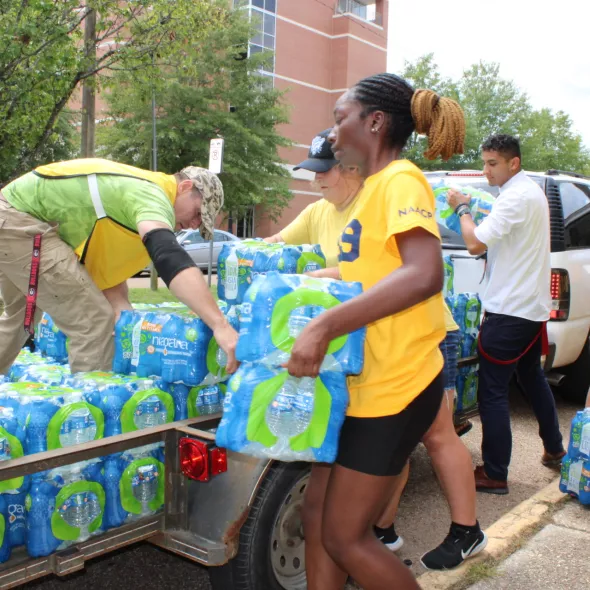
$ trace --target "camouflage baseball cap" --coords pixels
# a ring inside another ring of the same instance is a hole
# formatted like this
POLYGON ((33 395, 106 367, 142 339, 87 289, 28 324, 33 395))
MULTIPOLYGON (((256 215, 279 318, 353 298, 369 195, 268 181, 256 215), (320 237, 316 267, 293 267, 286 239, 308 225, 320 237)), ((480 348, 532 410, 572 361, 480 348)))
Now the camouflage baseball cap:
POLYGON ((202 223, 199 229, 201 235, 204 240, 211 240, 213 236, 213 232, 216 218, 222 208, 224 201, 224 195, 222 183, 215 174, 206 169, 194 166, 190 166, 181 170, 181 173, 185 175, 192 181, 194 186, 202 194, 202 202, 201 211, 202 223))

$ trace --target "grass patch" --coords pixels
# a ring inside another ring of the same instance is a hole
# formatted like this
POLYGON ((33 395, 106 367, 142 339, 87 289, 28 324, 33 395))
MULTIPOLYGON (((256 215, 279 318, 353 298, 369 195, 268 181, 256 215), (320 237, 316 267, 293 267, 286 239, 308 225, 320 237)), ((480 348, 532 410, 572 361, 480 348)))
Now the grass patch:
MULTIPOLYGON (((478 563, 471 565, 468 569, 463 579, 457 588, 467 588, 481 581, 495 577, 497 574, 498 563, 493 558, 489 558, 478 563)), ((454 586, 452 590, 456 590, 454 586)))
POLYGON ((129 299, 131 303, 158 304, 168 302, 177 302, 178 300, 166 287, 154 291, 148 288, 129 288, 129 299))

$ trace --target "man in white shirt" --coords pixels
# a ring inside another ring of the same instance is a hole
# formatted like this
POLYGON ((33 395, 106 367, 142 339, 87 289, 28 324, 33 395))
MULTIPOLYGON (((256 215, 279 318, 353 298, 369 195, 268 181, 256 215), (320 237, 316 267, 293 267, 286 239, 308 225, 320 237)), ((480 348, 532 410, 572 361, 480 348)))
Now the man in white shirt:
POLYGON ((531 403, 539 425, 539 432, 544 445, 543 465, 558 465, 565 454, 554 399, 540 363, 551 306, 550 283, 550 238, 549 211, 546 198, 539 186, 522 172, 520 145, 516 138, 506 135, 497 135, 489 138, 482 146, 484 173, 490 185, 500 187, 500 193, 489 216, 477 227, 468 208, 469 198, 458 191, 449 190, 448 201, 460 218, 462 234, 470 254, 479 255, 487 251, 486 282, 482 297, 485 314, 480 334, 479 407, 483 430, 482 453, 484 464, 475 469, 477 491, 499 494, 508 494, 507 479, 512 447, 509 407, 509 385, 515 371, 531 403))

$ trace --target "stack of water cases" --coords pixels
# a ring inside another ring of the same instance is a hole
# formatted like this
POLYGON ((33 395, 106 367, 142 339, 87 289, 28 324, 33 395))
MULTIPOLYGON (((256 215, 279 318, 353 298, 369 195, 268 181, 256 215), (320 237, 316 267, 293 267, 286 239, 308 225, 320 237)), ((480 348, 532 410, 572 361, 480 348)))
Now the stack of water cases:
POLYGON ((560 490, 578 499, 583 505, 590 505, 590 407, 578 412, 572 421, 568 451, 562 462, 560 490))
MULTIPOLYGON (((479 333, 482 316, 482 306, 481 301, 477 293, 454 293, 453 285, 454 267, 452 258, 448 256, 444 259, 445 280, 444 289, 445 301, 449 307, 461 333, 459 357, 465 358, 477 355, 479 333)), ((456 411, 465 411, 474 407, 477 403, 478 378, 479 364, 459 368, 456 385, 457 396, 456 401, 456 411)))
POLYGON ((236 355, 242 364, 229 381, 224 403, 223 418, 217 431, 217 442, 220 446, 259 457, 293 461, 297 460, 331 462, 335 459, 340 428, 343 422, 348 401, 346 376, 360 373, 363 365, 364 329, 338 338, 330 343, 319 377, 296 379, 289 376, 283 365, 288 361, 296 338, 312 319, 327 310, 360 294, 362 290, 360 284, 269 272, 256 278, 246 293, 240 312, 240 335, 236 355))
POLYGON ((69 340, 65 334, 60 330, 48 314, 44 313, 36 331, 35 340, 36 349, 40 352, 43 357, 47 357, 58 363, 68 363, 68 358, 69 340))
POLYGON ((273 271, 285 274, 300 274, 325 268, 326 264, 325 257, 319 245, 305 245, 295 246, 283 244, 269 244, 261 240, 245 240, 224 245, 218 259, 218 297, 231 305, 240 304, 244 300, 244 296, 247 290, 258 275, 273 271))

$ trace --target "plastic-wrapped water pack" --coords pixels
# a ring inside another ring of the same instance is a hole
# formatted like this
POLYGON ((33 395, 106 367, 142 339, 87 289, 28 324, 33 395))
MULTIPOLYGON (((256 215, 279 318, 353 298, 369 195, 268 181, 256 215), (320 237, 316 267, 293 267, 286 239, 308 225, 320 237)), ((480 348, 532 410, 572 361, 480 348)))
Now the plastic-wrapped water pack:
POLYGON ((23 372, 19 381, 24 382, 40 383, 51 386, 59 386, 64 384, 71 373, 69 368, 67 365, 55 364, 42 364, 40 365, 27 367, 23 372))
POLYGON ((337 452, 339 431, 344 420, 348 399, 345 374, 335 371, 325 371, 316 379, 310 378, 296 379, 289 376, 286 370, 258 364, 244 363, 230 379, 224 402, 223 417, 216 434, 218 445, 239 452, 263 458, 270 458, 286 461, 305 461, 334 462, 337 452))
POLYGON ((464 194, 471 197, 471 201, 469 205, 472 217, 476 225, 479 225, 491 212, 495 199, 490 193, 467 186, 456 187, 446 183, 445 180, 441 180, 438 184, 434 185, 433 189, 435 197, 435 212, 437 222, 457 233, 461 235, 461 230, 459 217, 454 213, 454 209, 447 203, 447 194, 450 189, 455 188, 464 194))
POLYGON ((47 556, 55 551, 86 540, 91 536, 101 533, 106 499, 102 461, 92 460, 36 474, 32 477, 31 489, 26 501, 27 514, 26 547, 28 554, 32 557, 47 556))
POLYGON ((458 293, 447 297, 446 301, 461 332, 460 357, 468 357, 477 354, 477 345, 482 316, 482 303, 477 293, 458 293))
POLYGON ((50 316, 45 311, 37 328, 35 339, 35 344, 38 351, 45 357, 49 357, 58 363, 67 363, 68 359, 69 340, 65 334, 59 330, 50 316))
POLYGON ((23 348, 19 353, 10 370, 8 376, 11 381, 20 381, 27 369, 31 367, 48 364, 48 360, 43 357, 39 352, 32 352, 27 348, 23 348))
POLYGON ((282 244, 271 244, 258 240, 243 240, 245 241, 223 245, 218 260, 218 297, 232 305, 242 303, 247 290, 258 275, 274 271, 286 274, 299 274, 325 268, 326 264, 324 255, 319 245, 303 245, 297 246, 282 244))
POLYGON ((165 480, 165 469, 163 443, 157 443, 109 456, 105 459, 104 470, 106 497, 106 504, 104 524, 106 529, 117 527, 134 520, 155 514, 162 508, 164 502, 165 480))
MULTIPOLYGON (((361 283, 312 278, 302 275, 283 275, 276 272, 271 272, 264 276, 259 276, 248 291, 244 302, 240 308, 240 336, 237 347, 236 356, 240 362, 261 362, 270 366, 280 366, 288 360, 295 340, 307 324, 315 317, 325 311, 362 293, 361 283)), ((362 328, 353 333, 337 338, 330 343, 327 354, 322 366, 322 371, 333 370, 349 374, 358 374, 362 370, 364 358, 364 341, 366 329, 362 328)))
POLYGON ((213 333, 200 318, 192 317, 182 317, 177 314, 160 314, 156 312, 141 312, 123 311, 115 328, 115 356, 113 364, 113 372, 126 374, 135 373, 140 377, 158 376, 168 383, 180 382, 192 386, 199 385, 207 373, 206 350, 213 333))

